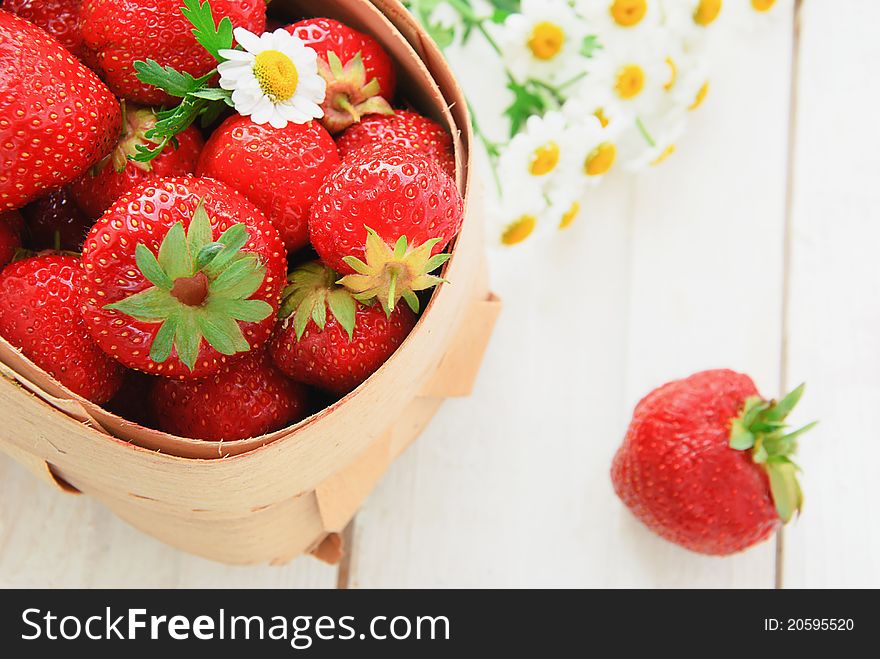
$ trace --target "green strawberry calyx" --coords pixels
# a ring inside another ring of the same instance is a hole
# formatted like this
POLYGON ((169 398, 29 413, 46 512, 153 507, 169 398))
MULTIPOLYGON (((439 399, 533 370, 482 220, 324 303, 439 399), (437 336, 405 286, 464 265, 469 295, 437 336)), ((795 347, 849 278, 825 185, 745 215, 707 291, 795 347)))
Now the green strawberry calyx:
POLYGON ((142 322, 161 324, 150 348, 150 358, 157 363, 164 363, 175 348, 180 361, 193 371, 204 340, 219 353, 227 356, 250 351, 251 347, 240 327, 239 322, 260 322, 272 315, 273 309, 269 302, 248 299, 261 288, 266 276, 266 268, 257 255, 241 251, 249 239, 247 228, 242 223, 231 225, 215 242, 209 218, 201 199, 186 232, 181 221, 169 228, 156 256, 145 244, 138 244, 135 253, 137 269, 154 286, 103 308, 120 312, 142 322))
POLYGON ((340 275, 319 261, 313 261, 295 268, 288 276, 288 284, 283 293, 279 316, 282 320, 292 319, 297 340, 301 339, 311 319, 320 330, 325 330, 328 310, 348 335, 349 341, 353 339, 357 306, 357 302, 348 290, 335 284, 340 275))
POLYGON ((325 114, 321 122, 328 131, 335 134, 360 121, 363 116, 370 114, 395 115, 394 111, 386 99, 381 96, 381 87, 377 77, 368 82, 361 52, 344 65, 336 54, 330 50, 327 54, 327 61, 318 58, 318 72, 327 84, 326 97, 322 107, 325 114))
POLYGON ((96 176, 111 163, 115 172, 119 173, 123 172, 129 163, 145 172, 153 171, 150 161, 143 162, 135 160, 135 156, 142 150, 154 147, 158 144, 146 136, 154 130, 158 119, 155 111, 147 107, 140 107, 128 104, 123 99, 121 106, 123 120, 121 136, 114 150, 91 169, 92 176, 96 176))
POLYGON ((443 278, 430 274, 442 266, 452 255, 444 253, 431 256, 434 247, 440 242, 439 238, 431 239, 416 247, 409 245, 406 236, 400 236, 392 249, 372 228, 366 226, 365 261, 353 256, 344 257, 343 261, 357 273, 342 278, 338 283, 348 289, 356 300, 367 304, 377 299, 388 316, 402 297, 415 314, 419 312, 419 299, 415 292, 429 289, 447 281, 443 278))
POLYGON ((764 467, 768 475, 773 501, 780 518, 787 524, 796 513, 800 514, 803 506, 803 495, 797 476, 799 468, 791 459, 797 450, 797 441, 800 436, 814 427, 816 422, 811 423, 799 429, 791 431, 785 420, 801 398, 806 385, 802 384, 778 401, 766 400, 757 396, 748 398, 739 416, 732 421, 728 445, 735 450, 750 451, 753 462, 764 467))

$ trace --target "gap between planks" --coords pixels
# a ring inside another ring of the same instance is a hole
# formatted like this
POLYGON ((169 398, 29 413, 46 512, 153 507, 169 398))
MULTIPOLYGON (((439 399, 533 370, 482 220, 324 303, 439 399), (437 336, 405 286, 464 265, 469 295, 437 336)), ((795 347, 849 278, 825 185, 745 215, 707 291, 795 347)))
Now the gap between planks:
MULTIPOLYGON (((788 154, 786 181, 783 256, 782 306, 780 360, 780 382, 779 392, 782 396, 788 391, 789 331, 789 310, 792 248, 793 204, 794 196, 797 129, 798 89, 800 70, 800 23, 803 0, 795 0, 792 18, 792 49, 789 109, 788 154)), ((785 531, 784 527, 777 532, 775 558, 775 589, 784 589, 784 561, 785 531)))

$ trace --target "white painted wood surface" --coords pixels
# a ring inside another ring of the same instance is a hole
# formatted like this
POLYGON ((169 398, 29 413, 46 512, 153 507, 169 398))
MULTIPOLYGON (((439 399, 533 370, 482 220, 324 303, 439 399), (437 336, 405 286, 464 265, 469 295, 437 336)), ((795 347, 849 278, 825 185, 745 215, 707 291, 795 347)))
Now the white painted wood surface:
MULTIPOLYGON (((822 418, 823 424, 803 441, 801 456, 807 497, 806 515, 787 531, 784 555, 787 586, 880 586, 880 529, 870 486, 880 454, 876 434, 880 419, 880 262, 875 255, 880 229, 874 217, 880 204, 880 137, 872 117, 880 87, 869 66, 880 58, 880 6, 871 0, 804 0, 793 149, 789 141, 793 20, 785 15, 769 29, 747 37, 729 35, 717 42, 712 91, 672 160, 641 177, 612 179, 587 201, 588 217, 559 238, 520 255, 494 256, 494 282, 506 305, 473 398, 448 402, 424 436, 395 465, 357 518, 347 579, 349 586, 608 586, 771 587, 776 577, 774 541, 728 560, 698 557, 657 539, 635 522, 614 497, 607 472, 637 399, 662 382, 704 368, 727 366, 751 373, 766 395, 807 379, 809 388, 796 421, 822 418), (791 207, 786 206, 791 163, 791 207)), ((338 571, 306 558, 282 568, 227 568, 180 554, 132 530, 87 498, 58 495, 0 456, 0 586, 227 586, 334 587, 338 571)), ((460 65, 466 88, 477 89, 486 69, 460 65)), ((492 99, 478 99, 478 107, 491 107, 492 99)))

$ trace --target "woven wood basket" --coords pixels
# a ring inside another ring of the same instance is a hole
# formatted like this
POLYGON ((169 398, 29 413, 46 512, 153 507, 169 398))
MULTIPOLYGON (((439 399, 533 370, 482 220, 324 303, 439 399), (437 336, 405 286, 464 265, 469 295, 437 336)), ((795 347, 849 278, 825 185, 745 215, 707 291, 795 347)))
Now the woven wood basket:
MULTIPOLYGON (((136 528, 182 550, 230 564, 283 563, 307 551, 327 560, 339 559, 339 535, 391 463, 420 434, 446 397, 468 395, 501 305, 488 290, 481 219, 469 189, 470 127, 465 100, 440 52, 401 5, 394 0, 274 0, 273 9, 282 9, 290 18, 319 15, 338 19, 377 38, 397 62, 402 95, 410 105, 446 125, 454 137, 460 188, 468 203, 468 215, 444 274, 450 283, 437 289, 416 328, 394 356, 364 384, 341 401, 291 428, 253 440, 217 443, 178 438, 130 423, 78 397, 29 361, 4 340, 0 341, 0 448, 60 491, 90 494, 136 528)), ((3 505, 28 505, 8 501, 3 505)))

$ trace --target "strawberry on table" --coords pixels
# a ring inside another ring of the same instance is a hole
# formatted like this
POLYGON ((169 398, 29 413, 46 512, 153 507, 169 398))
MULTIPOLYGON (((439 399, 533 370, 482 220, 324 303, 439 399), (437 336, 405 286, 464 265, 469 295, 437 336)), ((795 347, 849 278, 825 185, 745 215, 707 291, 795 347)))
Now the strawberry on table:
POLYGON ((391 107, 396 87, 396 73, 391 58, 373 38, 334 20, 326 18, 312 18, 295 23, 286 29, 318 53, 319 73, 327 82, 327 93, 323 107, 326 116, 321 120, 327 129, 334 134, 361 120, 365 116, 371 114, 394 114, 391 107))
POLYGON ((94 221, 75 203, 69 186, 55 191, 25 207, 22 211, 27 219, 25 243, 31 249, 37 250, 52 249, 57 250, 80 251, 84 240, 94 221))
POLYGON ((289 380, 277 370, 264 351, 256 351, 218 373, 201 380, 183 382, 161 378, 154 383, 150 396, 150 404, 161 430, 178 436, 209 441, 231 441, 261 436, 287 426, 304 418, 308 411, 308 392, 303 386, 289 380))
MULTIPOLYGON (((217 63, 213 55, 199 43, 193 33, 193 25, 183 12, 182 7, 193 17, 198 28, 206 29, 201 0, 155 0, 148 4, 140 0, 82 0, 81 27, 85 60, 107 83, 117 96, 146 105, 175 105, 178 101, 171 95, 138 79, 134 62, 152 60, 162 67, 167 66, 198 79, 210 73, 217 63)), ((243 27, 258 33, 264 30, 266 18, 266 0, 212 0, 209 5, 218 21, 226 16, 230 36, 233 27, 243 27)), ((215 29, 211 20, 210 30, 215 29)))
POLYGON ((275 364, 291 379, 340 395, 350 392, 382 366, 403 342, 416 324, 417 315, 405 305, 400 305, 388 316, 379 305, 366 305, 359 302, 344 288, 335 284, 338 274, 317 260, 298 267, 291 273, 280 313, 282 321, 272 341, 270 349, 275 364))
POLYGON ((157 120, 155 111, 149 108, 143 108, 130 104, 123 104, 123 130, 113 152, 72 183, 71 191, 79 207, 93 218, 98 218, 123 194, 139 184, 164 177, 189 175, 194 173, 204 141, 197 127, 191 126, 176 135, 177 146, 170 145, 155 158, 147 162, 134 161, 130 158, 140 153, 138 147, 153 148, 157 143, 146 138, 146 133, 155 127, 157 120))
POLYGON ((450 177, 455 177, 455 163, 451 136, 444 128, 432 120, 415 112, 404 110, 398 110, 392 115, 374 115, 366 117, 359 123, 347 128, 337 139, 340 157, 344 160, 362 148, 380 144, 390 144, 406 150, 414 150, 429 155, 438 162, 450 177))
POLYGON ((82 0, 2 0, 2 9, 18 15, 43 29, 54 37, 69 51, 75 56, 80 57, 82 41, 79 26, 79 14, 82 0))
POLYGON ((81 275, 78 259, 65 255, 41 255, 16 262, 5 269, 0 276, 0 334, 32 361, 75 393, 100 405, 111 399, 121 385, 124 369, 99 349, 92 339, 80 314, 78 297, 81 275))
POLYGON ((20 227, 22 224, 21 215, 16 211, 8 211, 10 212, 0 214, 0 270, 13 260, 17 251, 21 246, 20 227))
POLYGON ((337 148, 330 134, 315 120, 304 124, 290 123, 284 128, 277 129, 268 124, 257 125, 248 117, 236 115, 226 120, 214 133, 206 145, 198 165, 198 175, 214 178, 238 190, 261 210, 279 231, 288 251, 297 251, 309 243, 308 217, 309 211, 324 180, 339 164, 337 148))
POLYGON ((762 399, 750 377, 728 370, 712 370, 664 385, 639 402, 623 443, 614 459, 611 475, 616 493, 633 513, 655 533, 692 551, 713 555, 725 555, 740 551, 768 538, 783 523, 789 521, 802 507, 802 495, 796 476, 797 468, 791 460, 800 435, 814 424, 789 432, 784 421, 803 393, 803 385, 778 402, 762 399))
POLYGON ((419 305, 415 292, 429 288, 442 281, 431 274, 450 257, 442 251, 460 231, 463 220, 463 201, 455 183, 431 157, 415 152, 401 150, 393 146, 363 149, 343 163, 325 182, 311 211, 309 226, 312 244, 323 261, 334 270, 347 275, 341 282, 362 302, 377 298, 388 313, 402 297, 415 312, 419 305))
POLYGON ((284 248, 277 231, 255 207, 235 191, 214 180, 183 177, 164 179, 140 186, 122 196, 93 227, 83 247, 83 315, 93 336, 102 349, 128 367, 153 374, 182 379, 195 379, 216 373, 234 356, 259 348, 270 338, 285 281, 286 262, 284 248))
POLYGON ((104 84, 46 32, 25 20, 7 12, 0 10, 0 211, 19 208, 50 190, 60 187, 78 176, 109 152, 119 133, 121 122, 119 104, 104 84))

